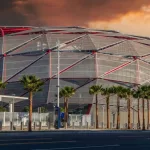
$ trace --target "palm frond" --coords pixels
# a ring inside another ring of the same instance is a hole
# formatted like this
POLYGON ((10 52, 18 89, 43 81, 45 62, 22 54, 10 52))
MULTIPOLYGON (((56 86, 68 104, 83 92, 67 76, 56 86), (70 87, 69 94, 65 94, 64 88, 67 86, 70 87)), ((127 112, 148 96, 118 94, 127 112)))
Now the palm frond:
POLYGON ((5 89, 7 84, 8 83, 3 83, 1 79, 0 82, 0 89, 5 89))
POLYGON ((61 97, 70 98, 75 94, 75 89, 72 87, 67 86, 63 88, 62 88, 59 93, 60 98, 61 97))
POLYGON ((21 79, 20 80, 20 81, 23 85, 24 86, 24 90, 26 90, 26 91, 35 93, 36 92, 42 91, 42 88, 41 88, 44 84, 44 82, 40 79, 38 78, 34 75, 23 75, 21 79))
POLYGON ((89 94, 92 95, 100 93, 102 89, 102 86, 96 85, 94 85, 90 87, 89 90, 89 94))

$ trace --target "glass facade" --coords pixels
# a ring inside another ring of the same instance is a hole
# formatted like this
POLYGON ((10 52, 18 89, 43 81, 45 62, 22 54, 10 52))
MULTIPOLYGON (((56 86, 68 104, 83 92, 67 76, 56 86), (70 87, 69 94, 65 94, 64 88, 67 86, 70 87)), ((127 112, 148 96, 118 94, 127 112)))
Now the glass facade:
MULTIPOLYGON (((130 87, 132 88, 140 84, 149 83, 150 71, 149 57, 150 53, 150 47, 149 49, 150 40, 145 38, 126 35, 113 31, 94 30, 90 29, 72 27, 68 28, 63 28, 29 27, 31 28, 18 27, 22 29, 18 31, 13 26, 8 33, 9 29, 1 27, 1 31, 5 32, 0 34, 0 46, 1 50, 0 67, 0 74, 4 82, 8 82, 7 88, 4 91, 4 93, 10 95, 14 94, 18 96, 27 95, 19 81, 22 75, 35 75, 42 79, 48 79, 43 88, 43 91, 35 94, 33 104, 35 107, 46 103, 52 103, 56 100, 55 94, 57 94, 57 67, 58 58, 57 51, 60 50, 60 87, 69 86, 73 86, 76 90, 76 94, 70 99, 70 103, 75 104, 87 104, 94 103, 94 97, 88 94, 90 86, 98 84, 105 87, 115 85, 120 85, 130 87)), ((102 96, 99 99, 99 103, 103 104, 106 102, 102 96)), ((116 97, 112 96, 111 104, 115 104, 116 97)), ((17 106, 24 106, 26 102, 20 102, 17 106)), ((122 105, 124 105, 125 101, 121 101, 122 105)), ((63 103, 63 99, 61 99, 60 103, 63 103)))

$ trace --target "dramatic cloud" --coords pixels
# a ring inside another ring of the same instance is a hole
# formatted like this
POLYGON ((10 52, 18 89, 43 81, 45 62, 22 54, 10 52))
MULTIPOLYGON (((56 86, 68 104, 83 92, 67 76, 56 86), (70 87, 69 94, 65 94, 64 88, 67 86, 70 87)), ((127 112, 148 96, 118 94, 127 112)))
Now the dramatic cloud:
POLYGON ((11 25, 22 25, 26 23, 27 23, 26 17, 25 19, 22 15, 22 14, 17 12, 14 8, 14 0, 2 0, 0 4, 0 25, 8 25, 6 26, 11 25))
POLYGON ((18 13, 23 15, 27 18, 28 18, 29 23, 34 24, 39 23, 37 24, 51 25, 55 26, 56 25, 64 25, 69 26, 73 25, 88 26, 89 21, 90 22, 99 21, 108 21, 117 20, 123 16, 129 13, 133 12, 137 12, 141 11, 142 8, 146 10, 146 6, 150 4, 150 0, 119 0, 17 0, 13 3, 15 9, 18 13))
POLYGON ((39 26, 43 25, 50 26, 81 26, 103 28, 113 28, 116 30, 127 31, 122 29, 124 29, 126 24, 133 26, 139 21, 144 22, 141 26, 141 29, 145 22, 147 26, 150 25, 150 20, 149 22, 150 17, 149 12, 150 14, 150 0, 4 0, 3 4, 0 7, 0 18, 1 16, 0 24, 19 25, 32 25, 39 26), (119 24, 123 24, 121 30, 119 24))

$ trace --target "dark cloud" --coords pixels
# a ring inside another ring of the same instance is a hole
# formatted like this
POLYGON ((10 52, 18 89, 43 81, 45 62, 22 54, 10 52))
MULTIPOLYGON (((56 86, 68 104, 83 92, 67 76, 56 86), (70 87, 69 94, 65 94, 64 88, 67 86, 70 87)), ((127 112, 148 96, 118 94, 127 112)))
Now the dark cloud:
POLYGON ((15 0, 1 0, 0 9, 0 25, 4 26, 7 25, 7 26, 10 25, 22 25, 26 23, 27 23, 27 21, 23 14, 18 12, 14 9, 15 5, 14 4, 15 0))
POLYGON ((87 26, 89 22, 100 21, 110 21, 119 19, 119 18, 128 13, 133 12, 137 12, 141 11, 142 6, 145 6, 150 5, 150 0, 2 0, 5 1, 0 8, 1 9, 2 7, 2 13, 0 10, 0 18, 2 18, 0 22, 2 24, 16 24, 41 25, 48 25, 57 26, 55 25, 62 26, 62 25, 69 26, 77 26, 75 25, 83 26, 87 26))

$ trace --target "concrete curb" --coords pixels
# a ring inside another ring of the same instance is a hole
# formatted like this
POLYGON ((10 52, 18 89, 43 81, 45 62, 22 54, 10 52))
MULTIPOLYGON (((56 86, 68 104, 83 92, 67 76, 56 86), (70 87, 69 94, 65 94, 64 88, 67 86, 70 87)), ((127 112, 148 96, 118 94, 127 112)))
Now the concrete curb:
POLYGON ((37 135, 50 134, 48 133, 55 134, 60 134, 64 133, 63 134, 77 133, 81 134, 79 133, 135 133, 146 132, 150 132, 150 130, 144 130, 146 131, 140 130, 101 130, 97 129, 96 131, 96 129, 88 130, 74 130, 76 129, 72 130, 71 129, 69 130, 65 130, 59 129, 61 130, 52 130, 36 131, 29 132, 27 131, 2 131, 0 132, 0 136, 6 135, 10 136, 21 135, 26 136, 33 135, 37 135))

